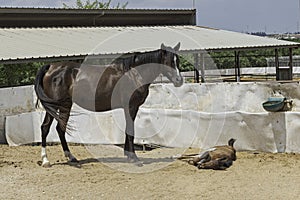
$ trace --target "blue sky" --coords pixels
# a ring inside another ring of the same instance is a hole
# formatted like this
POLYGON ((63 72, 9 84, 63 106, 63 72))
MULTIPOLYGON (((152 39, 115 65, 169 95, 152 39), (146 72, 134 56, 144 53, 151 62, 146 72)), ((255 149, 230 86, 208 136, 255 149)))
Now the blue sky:
MULTIPOLYGON (((300 0, 194 0, 197 11, 197 24, 200 25, 229 30, 241 32, 252 32, 265 31, 269 33, 278 33, 299 31, 300 23, 300 11, 299 4, 300 0)), ((128 1, 129 3, 127 8, 193 8, 193 0, 116 0, 112 0, 113 4, 126 2, 128 1)), ((0 0, 0 6, 17 7, 15 6, 24 7, 61 7, 63 2, 69 5, 75 4, 76 0, 0 0)))

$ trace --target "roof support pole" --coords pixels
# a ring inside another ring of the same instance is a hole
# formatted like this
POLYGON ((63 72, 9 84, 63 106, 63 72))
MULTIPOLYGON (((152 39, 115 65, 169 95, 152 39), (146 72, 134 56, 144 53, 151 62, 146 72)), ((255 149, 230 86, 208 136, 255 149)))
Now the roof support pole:
POLYGON ((275 60, 276 74, 276 79, 278 82, 279 78, 279 61, 278 50, 276 47, 275 52, 275 60))
POLYGON ((195 83, 199 83, 199 55, 200 54, 196 53, 192 56, 194 56, 194 81, 195 83))
POLYGON ((235 72, 236 82, 240 82, 240 53, 239 51, 235 51, 235 72))
POLYGON ((293 78, 293 49, 291 48, 289 48, 289 75, 291 77, 289 77, 291 81, 293 78))
POLYGON ((202 83, 206 82, 205 77, 205 66, 204 53, 200 53, 200 67, 201 77, 201 81, 202 83))

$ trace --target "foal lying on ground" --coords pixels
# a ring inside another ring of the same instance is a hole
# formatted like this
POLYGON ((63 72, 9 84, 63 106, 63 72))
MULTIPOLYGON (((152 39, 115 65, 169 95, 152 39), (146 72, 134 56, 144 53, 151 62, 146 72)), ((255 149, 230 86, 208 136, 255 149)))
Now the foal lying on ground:
POLYGON ((236 160, 236 151, 233 145, 236 140, 231 138, 228 142, 228 145, 218 146, 216 146, 204 152, 205 153, 197 154, 183 155, 177 158, 182 160, 187 159, 189 164, 196 166, 200 169, 206 169, 223 170, 228 168, 234 163, 232 162, 236 160))

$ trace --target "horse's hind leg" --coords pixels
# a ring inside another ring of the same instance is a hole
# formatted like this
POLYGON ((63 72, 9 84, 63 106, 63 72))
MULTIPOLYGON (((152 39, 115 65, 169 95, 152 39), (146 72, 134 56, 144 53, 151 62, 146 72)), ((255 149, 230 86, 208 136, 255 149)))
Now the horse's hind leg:
POLYGON ((211 158, 208 151, 205 152, 194 158, 194 165, 199 167, 202 163, 205 163, 210 161, 211 159, 211 158))
POLYGON ((61 143, 65 156, 68 157, 70 162, 78 162, 78 161, 71 153, 69 149, 68 145, 66 141, 65 135, 66 129, 66 125, 69 118, 70 112, 70 110, 69 110, 65 112, 60 112, 60 116, 63 116, 64 114, 63 120, 65 121, 65 125, 61 125, 60 123, 57 124, 56 129, 58 133, 61 143))
POLYGON ((53 117, 50 114, 46 113, 44 120, 41 126, 42 147, 41 154, 42 160, 42 164, 40 164, 44 167, 50 167, 50 163, 47 157, 46 150, 46 139, 50 129, 50 127, 53 121, 53 117))
POLYGON ((135 163, 139 166, 142 166, 142 163, 137 156, 135 152, 134 145, 134 122, 137 112, 138 109, 132 109, 130 113, 129 110, 125 109, 124 109, 126 124, 126 128, 125 132, 126 136, 125 140, 124 153, 130 163, 131 162, 135 163))
POLYGON ((76 158, 72 155, 70 151, 67 143, 65 137, 65 129, 64 129, 58 124, 56 127, 56 129, 58 133, 61 143, 65 156, 68 157, 70 162, 78 162, 76 158))

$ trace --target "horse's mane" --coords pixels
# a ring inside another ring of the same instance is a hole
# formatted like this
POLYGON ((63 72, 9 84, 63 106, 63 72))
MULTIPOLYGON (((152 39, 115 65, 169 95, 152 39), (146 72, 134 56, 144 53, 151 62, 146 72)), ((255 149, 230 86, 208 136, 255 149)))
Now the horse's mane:
POLYGON ((161 62, 161 58, 160 53, 161 55, 161 49, 156 50, 147 52, 139 52, 127 53, 122 55, 113 61, 112 64, 122 65, 124 71, 129 71, 130 69, 142 64, 147 63, 159 63, 161 62))
POLYGON ((142 52, 137 52, 135 56, 136 56, 135 60, 135 64, 138 65, 146 63, 160 63, 162 58, 161 55, 161 49, 157 50, 148 52, 140 53, 142 52))
POLYGON ((111 63, 113 64, 117 64, 115 65, 121 66, 119 65, 123 66, 123 70, 125 71, 129 71, 131 67, 134 63, 134 59, 135 59, 134 53, 126 53, 128 54, 124 54, 117 58, 111 63))

